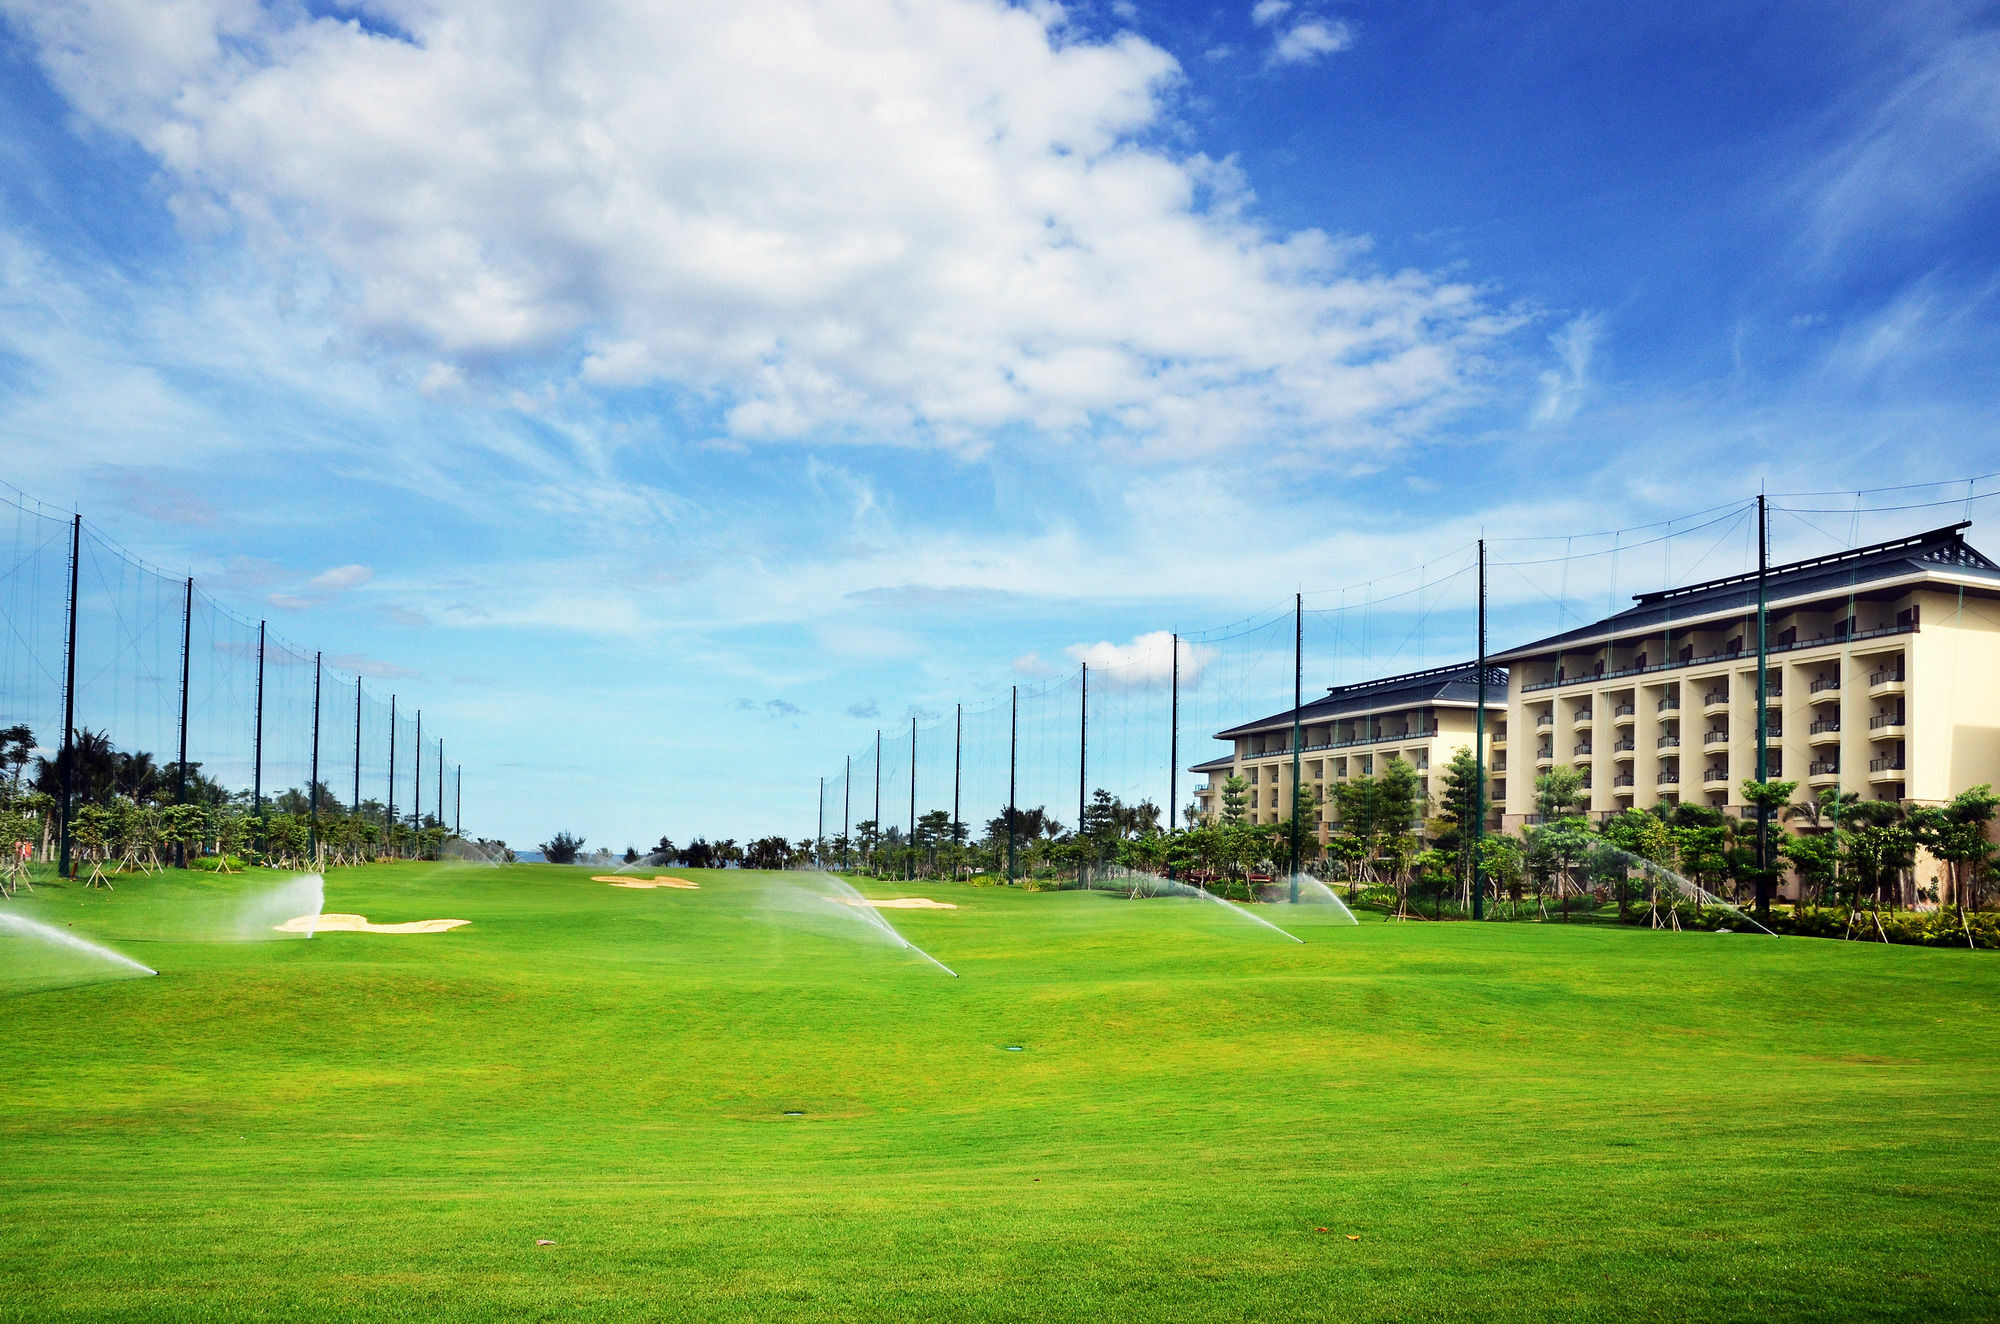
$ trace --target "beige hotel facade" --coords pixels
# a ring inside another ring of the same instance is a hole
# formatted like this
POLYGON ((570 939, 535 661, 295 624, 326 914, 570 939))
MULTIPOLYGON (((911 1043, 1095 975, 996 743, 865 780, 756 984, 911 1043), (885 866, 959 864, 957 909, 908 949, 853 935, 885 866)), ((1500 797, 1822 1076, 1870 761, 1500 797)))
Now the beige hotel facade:
MULTIPOLYGON (((1333 821, 1332 785, 1355 777, 1375 775, 1390 758, 1400 756, 1412 765, 1427 796, 1433 795, 1433 779, 1459 747, 1473 748, 1478 695, 1477 668, 1467 663, 1328 689, 1326 696, 1299 708, 1301 781, 1320 792, 1318 835, 1325 842, 1333 821)), ((1209 780, 1193 792, 1203 817, 1213 822, 1221 817, 1223 785, 1232 774, 1246 780, 1246 819, 1266 824, 1288 820, 1291 801, 1293 710, 1288 710, 1218 733, 1216 738, 1230 742, 1230 752, 1191 769, 1209 780)), ((1495 822, 1506 788, 1507 746, 1507 678, 1504 671, 1489 666, 1487 685, 1487 727, 1495 822)))
MULTIPOLYGON (((1967 544, 1960 524, 1833 555, 1772 567, 1765 576, 1769 776, 1801 783, 1800 798, 1834 786, 1867 798, 1935 803, 1980 783, 2000 785, 2000 567, 1967 544)), ((1741 783, 1756 774, 1757 576, 1748 574, 1637 596, 1629 609, 1595 623, 1490 655, 1488 715, 1490 790, 1498 824, 1511 829, 1533 820, 1535 774, 1566 763, 1584 772, 1594 815, 1681 801, 1744 813, 1741 783)), ((1427 778, 1473 739, 1473 668, 1468 665, 1336 688, 1301 711, 1303 776, 1317 785, 1372 772, 1392 754, 1402 754, 1427 778)), ((1209 777, 1195 795, 1205 815, 1220 816, 1222 783, 1234 773, 1249 781, 1249 811, 1259 823, 1282 820, 1289 804, 1291 710, 1218 733, 1231 752, 1192 769, 1209 777)))

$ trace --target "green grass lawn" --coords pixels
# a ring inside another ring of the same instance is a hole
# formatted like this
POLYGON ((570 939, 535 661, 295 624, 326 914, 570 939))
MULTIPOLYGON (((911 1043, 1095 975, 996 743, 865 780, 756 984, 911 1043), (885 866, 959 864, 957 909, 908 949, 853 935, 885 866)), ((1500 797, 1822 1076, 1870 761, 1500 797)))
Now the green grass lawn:
POLYGON ((2 934, 0 1048, 0 1320, 817 1318, 1172 1319, 1991 1319, 2000 1315, 2000 965, 1993 953, 1588 926, 1332 923, 1318 908, 1259 908, 1306 939, 1297 946, 1204 903, 932 885, 916 890, 960 909, 886 912, 901 930, 963 976, 955 980, 768 875, 698 873, 700 892, 616 890, 575 869, 407 866, 334 873, 324 907, 387 922, 449 916, 473 922, 449 934, 224 942, 233 890, 271 887, 269 878, 121 880, 114 894, 51 887, 9 903, 137 957, 160 976, 64 987, 2 934))

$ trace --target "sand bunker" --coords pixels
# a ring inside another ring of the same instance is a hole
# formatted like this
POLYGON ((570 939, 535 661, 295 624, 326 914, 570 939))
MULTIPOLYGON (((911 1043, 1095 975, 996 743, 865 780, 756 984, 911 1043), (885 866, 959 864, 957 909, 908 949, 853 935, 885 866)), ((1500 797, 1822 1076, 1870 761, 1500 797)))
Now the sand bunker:
POLYGON ((657 876, 649 880, 630 876, 615 875, 613 876, 593 876, 592 880, 607 883, 613 886, 636 889, 669 888, 692 890, 699 890, 699 884, 691 880, 667 876, 657 876))
POLYGON ((834 898, 845 904, 856 908, 897 909, 958 909, 955 903, 942 903, 926 898, 904 898, 875 900, 862 898, 834 898))
POLYGON ((330 913, 316 916, 301 916, 274 927, 276 931, 288 933, 357 932, 400 935, 441 933, 470 923, 462 919, 430 919, 403 923, 381 924, 371 923, 363 915, 330 913))

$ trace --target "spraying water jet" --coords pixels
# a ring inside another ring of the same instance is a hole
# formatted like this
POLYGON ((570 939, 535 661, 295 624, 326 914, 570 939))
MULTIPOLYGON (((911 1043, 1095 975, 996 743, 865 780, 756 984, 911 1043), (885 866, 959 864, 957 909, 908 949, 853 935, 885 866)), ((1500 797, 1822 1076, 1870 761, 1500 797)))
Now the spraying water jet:
POLYGON ((1234 904, 1217 894, 1171 879, 1118 866, 1111 866, 1090 877, 1088 885, 1096 890, 1118 890, 1131 898, 1168 896, 1197 898, 1219 906, 1229 913, 1278 933, 1292 941, 1303 944, 1304 940, 1247 909, 1234 904))
POLYGON ((51 924, 14 913, 0 912, 0 936, 17 938, 32 944, 37 956, 24 963, 9 963, 15 970, 40 966, 46 982, 54 984, 86 982, 157 975, 157 971, 120 953, 51 924))
POLYGON ((867 899, 847 882, 830 873, 816 872, 805 875, 819 890, 801 888, 831 909, 855 918, 875 936, 916 954, 953 978, 958 978, 956 973, 921 948, 910 942, 887 921, 876 907, 866 904, 867 899))

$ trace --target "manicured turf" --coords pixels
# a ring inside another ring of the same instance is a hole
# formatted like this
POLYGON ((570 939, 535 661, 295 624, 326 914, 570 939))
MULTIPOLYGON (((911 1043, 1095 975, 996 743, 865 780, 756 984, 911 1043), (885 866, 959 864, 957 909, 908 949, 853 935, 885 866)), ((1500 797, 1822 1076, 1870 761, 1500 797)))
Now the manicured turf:
MULTIPOLYGON (((888 912, 962 979, 859 935, 860 923, 755 874, 700 874, 700 892, 616 890, 572 869, 402 866, 333 874, 324 908, 389 921, 458 916, 473 924, 445 935, 219 943, 160 940, 176 881, 125 881, 111 897, 44 888, 32 904, 160 969, 160 977, 0 996, 0 1320, 840 1318, 1231 1319, 1990 1319, 2000 1314, 2000 963, 1992 953, 1553 925, 1324 924, 1321 912, 1261 909, 1308 940, 1298 946, 1200 903, 926 885, 960 910, 888 912)), ((203 887, 268 887, 258 876, 203 887)))

